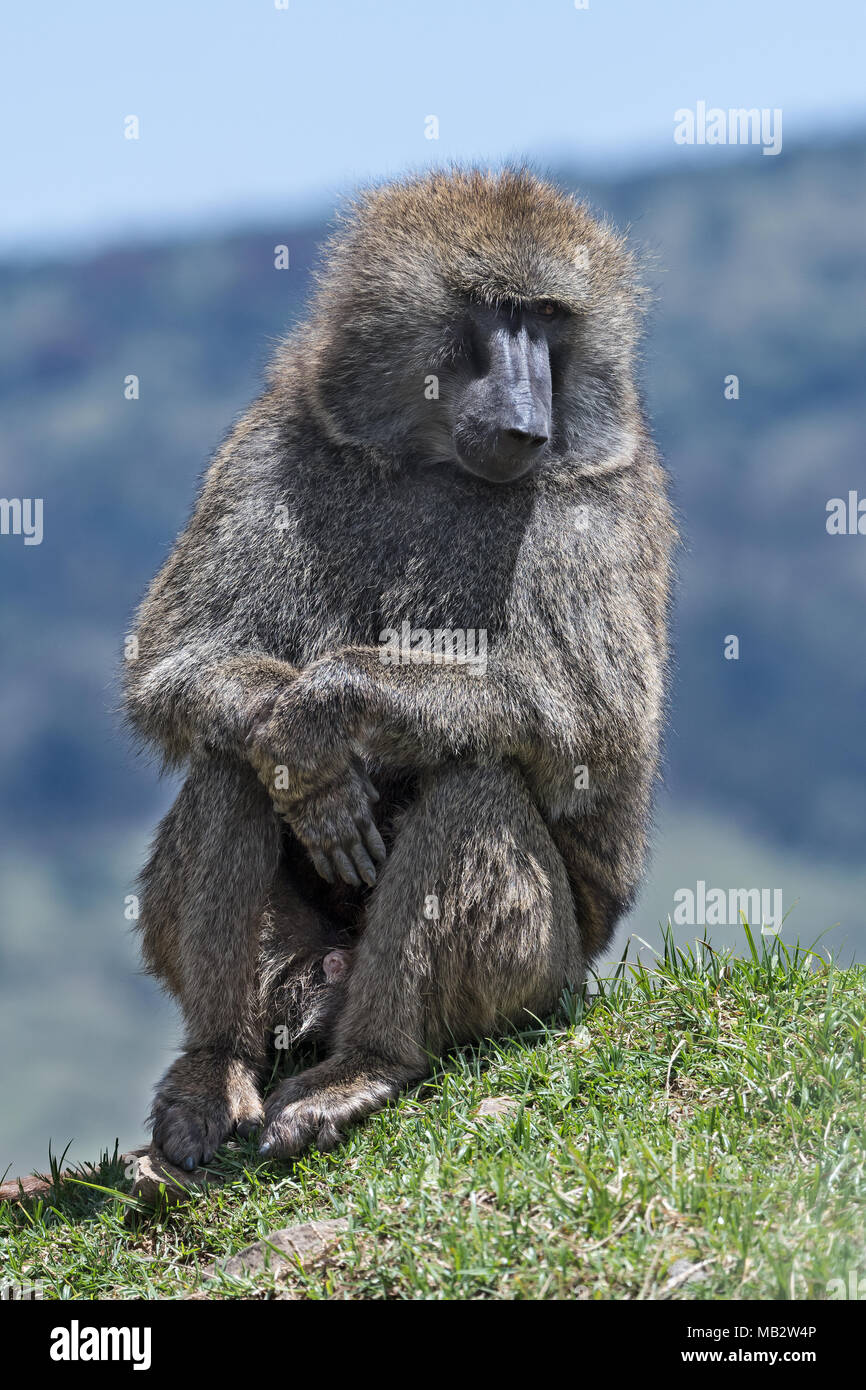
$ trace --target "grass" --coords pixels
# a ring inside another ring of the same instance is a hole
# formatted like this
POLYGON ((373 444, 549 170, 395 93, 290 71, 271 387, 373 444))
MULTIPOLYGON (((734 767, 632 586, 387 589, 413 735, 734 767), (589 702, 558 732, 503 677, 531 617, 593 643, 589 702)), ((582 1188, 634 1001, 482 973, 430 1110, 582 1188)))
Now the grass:
MULTIPOLYGON (((588 1000, 567 997, 559 1020, 451 1055, 429 1082, 359 1128, 336 1154, 314 1155, 278 1171, 258 1162, 253 1141, 230 1148, 220 1162, 228 1181, 164 1215, 130 1223, 124 1201, 91 1187, 63 1184, 50 1199, 0 1209, 0 1248, 4 1277, 28 1284, 40 1279, 46 1299, 178 1298, 206 1289, 209 1298, 417 1299, 824 1299, 831 1280, 866 1274, 866 1134, 863 1081, 866 968, 840 969, 818 955, 752 936, 746 927, 748 955, 741 960, 699 941, 692 949, 668 945, 652 969, 625 960, 588 1000), (200 1272, 211 1259, 236 1252, 277 1227, 336 1215, 350 1218, 333 1258, 317 1267, 206 1282, 200 1272), (499 1114, 477 1114, 484 1099, 508 1101, 499 1114)), ((130 1185, 115 1154, 89 1180, 123 1192, 130 1185)))

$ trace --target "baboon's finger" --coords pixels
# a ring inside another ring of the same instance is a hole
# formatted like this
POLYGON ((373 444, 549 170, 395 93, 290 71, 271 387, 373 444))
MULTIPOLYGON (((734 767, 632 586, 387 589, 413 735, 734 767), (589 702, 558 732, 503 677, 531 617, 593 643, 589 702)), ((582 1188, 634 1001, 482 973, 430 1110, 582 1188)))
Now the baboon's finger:
POLYGON ((360 887, 361 880, 349 856, 341 849, 337 847, 332 856, 338 872, 343 880, 353 886, 360 887))
POLYGON ((325 854, 319 851, 311 851, 311 858, 315 868, 321 877, 331 884, 336 883, 335 874, 330 862, 325 854))
POLYGON ((384 863, 387 857, 387 850, 378 829, 372 820, 368 818, 361 823, 361 833, 368 849, 374 860, 380 863, 384 863))
POLYGON ((368 886, 374 886, 376 879, 376 870, 366 850, 360 841, 356 841, 350 848, 351 855, 361 877, 368 886))
POLYGON ((378 792, 368 776, 364 773, 362 776, 363 785, 369 800, 375 803, 380 800, 380 796, 378 792))

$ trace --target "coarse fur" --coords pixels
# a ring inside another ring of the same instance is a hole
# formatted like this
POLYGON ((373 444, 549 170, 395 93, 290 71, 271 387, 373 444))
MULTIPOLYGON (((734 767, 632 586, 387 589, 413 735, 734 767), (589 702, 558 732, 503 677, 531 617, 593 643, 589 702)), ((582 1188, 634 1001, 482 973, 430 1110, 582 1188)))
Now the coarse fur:
POLYGON ((549 1012, 604 948, 640 881, 664 713, 672 524, 664 473, 648 435, 633 375, 642 297, 624 240, 574 199, 525 171, 456 171, 392 183, 362 196, 330 242, 309 318, 277 351, 267 386, 212 461, 195 513, 139 609, 136 657, 125 664, 127 710, 134 729, 188 776, 160 830, 144 878, 141 923, 145 961, 182 1005, 187 1046, 159 1087, 154 1108, 154 1139, 176 1163, 205 1161, 234 1129, 263 1122, 262 1087, 276 1039, 319 1038, 326 1059, 275 1087, 264 1112, 263 1151, 279 1157, 338 1143, 346 1127, 422 1076, 442 1048, 549 1012), (479 374, 462 351, 460 325, 488 314, 519 316, 550 300, 558 306, 558 324, 530 332, 549 357, 552 404, 549 438, 533 468, 503 485, 458 467, 454 439, 465 394, 479 374), (455 660, 385 664, 382 633, 426 628, 486 632, 486 670, 455 660), (348 945, 347 969, 325 971, 324 958, 348 945))

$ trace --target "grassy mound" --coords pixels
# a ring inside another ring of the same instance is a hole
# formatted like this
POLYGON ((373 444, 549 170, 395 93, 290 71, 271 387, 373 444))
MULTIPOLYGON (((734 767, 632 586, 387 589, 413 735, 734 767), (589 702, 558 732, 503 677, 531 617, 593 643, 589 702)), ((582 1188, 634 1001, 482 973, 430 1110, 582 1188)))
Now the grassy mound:
POLYGON ((3 1277, 41 1286, 44 1298, 208 1298, 467 1299, 823 1299, 865 1272, 866 1136, 863 1081, 866 968, 839 969, 819 955, 753 938, 746 928, 750 954, 741 960, 699 941, 692 950, 672 944, 652 967, 626 961, 586 999, 565 999, 561 1020, 449 1056, 433 1079, 355 1131, 335 1155, 314 1154, 282 1171, 260 1164, 253 1141, 226 1149, 217 1165, 225 1182, 159 1217, 134 1213, 121 1195, 131 1187, 120 1158, 107 1156, 85 1185, 63 1182, 49 1198, 0 1208, 3 1277), (349 1222, 329 1254, 306 1265, 285 1261, 252 1275, 204 1274, 205 1268, 281 1227, 342 1216, 349 1222))

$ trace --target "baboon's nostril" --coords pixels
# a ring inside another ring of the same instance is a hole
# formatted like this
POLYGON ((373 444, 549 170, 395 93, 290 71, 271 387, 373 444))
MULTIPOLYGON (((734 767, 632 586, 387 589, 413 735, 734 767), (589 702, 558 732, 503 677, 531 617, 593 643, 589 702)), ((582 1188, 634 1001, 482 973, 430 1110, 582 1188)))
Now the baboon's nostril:
POLYGON ((534 434, 527 431, 516 428, 510 428, 505 433, 513 440, 522 447, 536 449, 542 447, 547 441, 547 436, 542 434, 534 434))

